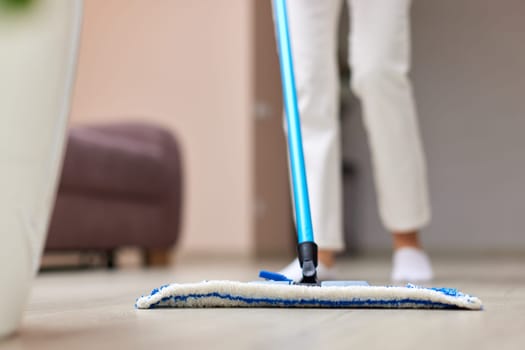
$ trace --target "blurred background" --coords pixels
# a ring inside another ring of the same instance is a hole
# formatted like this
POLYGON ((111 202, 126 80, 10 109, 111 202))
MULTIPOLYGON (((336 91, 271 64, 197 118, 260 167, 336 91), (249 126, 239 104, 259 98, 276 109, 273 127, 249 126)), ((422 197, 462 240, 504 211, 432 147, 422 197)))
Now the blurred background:
MULTIPOLYGON (((56 260, 57 254, 103 252, 103 263, 114 266, 117 252, 132 248, 141 253, 148 265, 166 264, 175 256, 291 257, 294 251, 294 239, 282 121, 280 80, 271 13, 270 1, 214 0, 86 0, 78 70, 65 163, 43 264, 62 264, 65 260, 56 260)), ((519 220, 525 211, 523 198, 525 174, 524 102, 525 80, 525 3, 518 0, 492 1, 486 0, 444 1, 416 0, 412 8, 413 58, 412 74, 427 159, 434 219, 422 237, 427 248, 434 254, 525 254, 525 235, 519 220)), ((341 36, 341 118, 344 131, 342 169, 345 181, 345 233, 349 246, 347 254, 389 252, 391 243, 378 218, 366 137, 361 122, 359 105, 348 89, 349 72, 346 63, 346 36, 341 36)), ((344 15, 341 21, 342 33, 349 20, 344 15)))

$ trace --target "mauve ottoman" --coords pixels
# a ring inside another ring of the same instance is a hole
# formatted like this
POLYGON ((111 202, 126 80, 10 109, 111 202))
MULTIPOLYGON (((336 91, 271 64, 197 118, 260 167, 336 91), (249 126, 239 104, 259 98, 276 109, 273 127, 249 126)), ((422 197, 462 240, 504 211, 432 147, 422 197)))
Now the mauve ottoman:
POLYGON ((169 252, 177 243, 180 232, 183 195, 182 190, 182 164, 180 148, 174 136, 169 131, 157 126, 135 123, 124 123, 100 126, 78 127, 70 130, 59 188, 46 244, 46 251, 100 251, 108 254, 108 266, 113 266, 113 252, 120 247, 137 247, 141 248, 150 264, 165 263, 169 252))

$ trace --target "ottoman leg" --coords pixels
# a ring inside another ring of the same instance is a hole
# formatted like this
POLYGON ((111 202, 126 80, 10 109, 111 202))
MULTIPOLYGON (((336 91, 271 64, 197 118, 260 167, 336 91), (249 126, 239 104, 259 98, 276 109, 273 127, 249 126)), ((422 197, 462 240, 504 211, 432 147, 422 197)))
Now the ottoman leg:
POLYGON ((171 251, 168 249, 149 249, 144 251, 144 258, 145 266, 150 267, 164 267, 170 264, 170 260, 171 251))
POLYGON ((108 250, 106 254, 106 267, 111 270, 115 268, 115 250, 108 250))

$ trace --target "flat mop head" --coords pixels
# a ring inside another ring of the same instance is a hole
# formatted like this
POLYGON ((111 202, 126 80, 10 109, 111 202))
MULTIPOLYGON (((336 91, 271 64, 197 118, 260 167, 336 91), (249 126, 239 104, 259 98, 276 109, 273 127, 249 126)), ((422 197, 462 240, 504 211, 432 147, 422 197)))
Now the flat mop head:
POLYGON ((169 284, 153 290, 150 294, 138 298, 134 306, 138 309, 174 308, 220 307, 255 307, 316 308, 410 308, 433 309, 461 309, 480 310, 482 306, 482 300, 450 288, 424 288, 409 284, 405 287, 387 286, 370 286, 362 283, 344 282, 327 282, 318 286, 298 285, 288 281, 245 282, 231 281, 204 281, 199 283, 181 284, 169 284))

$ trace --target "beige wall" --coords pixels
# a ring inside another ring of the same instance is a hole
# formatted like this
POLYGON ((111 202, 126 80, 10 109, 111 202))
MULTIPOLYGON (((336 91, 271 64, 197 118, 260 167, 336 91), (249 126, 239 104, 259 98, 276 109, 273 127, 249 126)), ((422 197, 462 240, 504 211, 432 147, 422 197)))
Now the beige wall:
POLYGON ((247 254, 252 252, 254 242, 252 216, 252 169, 250 156, 252 152, 252 123, 251 46, 252 28, 250 20, 253 2, 242 0, 155 0, 90 0, 85 2, 85 15, 78 75, 71 124, 100 123, 144 118, 171 128, 179 137, 184 150, 185 162, 186 202, 182 243, 182 252, 247 254))
POLYGON ((283 130, 282 97, 279 68, 273 25, 271 2, 255 0, 253 10, 255 29, 253 44, 255 54, 254 61, 254 89, 256 109, 256 119, 254 131, 254 181, 256 206, 255 235, 256 252, 258 256, 290 255, 295 254, 295 237, 292 219, 289 182, 288 177, 285 136, 283 130))

